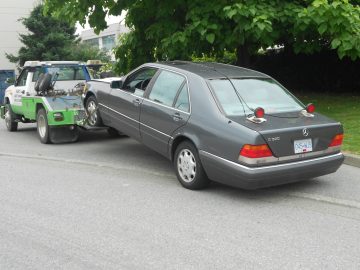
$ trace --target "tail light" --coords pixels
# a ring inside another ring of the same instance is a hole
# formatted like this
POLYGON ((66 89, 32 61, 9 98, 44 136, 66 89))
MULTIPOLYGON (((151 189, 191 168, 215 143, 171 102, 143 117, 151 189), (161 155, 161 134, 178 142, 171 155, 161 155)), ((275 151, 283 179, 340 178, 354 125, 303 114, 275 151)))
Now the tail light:
POLYGON ((259 107, 255 109, 254 114, 256 118, 263 118, 265 114, 265 112, 263 108, 259 107))
POLYGON ((240 152, 240 156, 246 157, 249 158, 260 158, 269 157, 273 156, 273 155, 270 149, 267 144, 257 145, 253 145, 245 144, 241 150, 240 152))
POLYGON ((337 134, 332 140, 329 146, 330 147, 338 146, 342 145, 342 143, 344 135, 342 134, 337 134))
POLYGON ((306 107, 306 111, 309 113, 314 113, 315 111, 315 105, 311 103, 309 103, 306 107))

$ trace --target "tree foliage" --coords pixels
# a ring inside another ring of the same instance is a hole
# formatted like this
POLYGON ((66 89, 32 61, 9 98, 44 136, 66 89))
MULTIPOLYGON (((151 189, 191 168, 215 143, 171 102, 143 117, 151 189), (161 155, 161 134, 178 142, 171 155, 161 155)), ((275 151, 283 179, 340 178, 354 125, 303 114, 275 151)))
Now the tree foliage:
POLYGON ((157 60, 178 59, 189 59, 193 56, 212 55, 216 58, 220 57, 226 52, 236 52, 237 64, 248 65, 250 61, 250 56, 255 54, 262 48, 279 45, 295 52, 311 54, 325 50, 336 50, 340 58, 349 57, 354 60, 360 58, 360 9, 358 0, 216 0, 174 0, 170 1, 152 0, 135 1, 127 0, 45 0, 46 10, 57 16, 62 16, 85 23, 87 17, 90 23, 98 32, 106 27, 105 14, 117 15, 126 10, 126 24, 133 30, 128 34, 122 37, 122 42, 116 53, 119 63, 120 70, 126 70, 144 62, 157 60))
POLYGON ((29 17, 21 19, 24 26, 28 29, 29 33, 27 34, 20 34, 20 39, 23 44, 19 51, 17 56, 9 54, 7 54, 7 58, 12 62, 17 63, 21 66, 28 60, 50 61, 63 60, 71 60, 86 61, 89 59, 99 59, 103 61, 109 61, 110 59, 108 55, 103 51, 85 44, 80 43, 75 34, 75 24, 68 21, 61 20, 54 17, 44 15, 44 7, 40 5, 32 10, 29 17))
POLYGON ((11 55, 7 55, 8 59, 13 62, 18 63, 22 66, 26 60, 65 60, 71 58, 71 53, 70 46, 76 45, 75 27, 67 22, 51 17, 43 15, 43 6, 39 5, 32 10, 29 17, 21 19, 24 25, 30 33, 28 34, 20 34, 20 39, 24 46, 20 48, 17 56, 11 55))

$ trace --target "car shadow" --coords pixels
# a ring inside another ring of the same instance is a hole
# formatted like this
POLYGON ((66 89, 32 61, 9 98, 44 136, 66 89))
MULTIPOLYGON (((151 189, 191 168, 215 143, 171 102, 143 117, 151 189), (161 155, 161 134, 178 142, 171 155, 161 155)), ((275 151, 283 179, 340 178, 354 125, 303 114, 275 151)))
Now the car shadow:
POLYGON ((284 197, 294 196, 294 193, 308 192, 308 193, 315 189, 326 189, 331 183, 324 181, 320 177, 318 178, 308 179, 293 183, 285 184, 272 187, 264 188, 253 190, 246 190, 221 184, 222 183, 211 182, 211 185, 207 189, 202 191, 206 193, 211 193, 218 196, 225 197, 229 199, 236 200, 240 198, 243 200, 249 200, 270 201, 274 202, 275 200, 286 198, 284 197))

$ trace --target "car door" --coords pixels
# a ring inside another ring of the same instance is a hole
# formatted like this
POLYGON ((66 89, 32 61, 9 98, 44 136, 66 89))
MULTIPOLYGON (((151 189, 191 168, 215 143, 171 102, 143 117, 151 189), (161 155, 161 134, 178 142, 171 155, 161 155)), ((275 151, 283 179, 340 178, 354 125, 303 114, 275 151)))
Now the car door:
POLYGON ((13 105, 18 106, 22 106, 22 96, 24 96, 27 91, 28 93, 28 87, 31 83, 32 79, 31 77, 33 76, 28 76, 30 71, 30 69, 28 68, 24 68, 26 69, 23 69, 18 78, 16 81, 15 86, 14 101, 13 105))
POLYGON ((140 126, 141 139, 144 144, 158 152, 166 156, 168 152, 168 144, 172 135, 177 129, 185 124, 190 116, 190 107, 188 86, 186 77, 178 73, 165 70, 162 70, 158 75, 153 83, 141 105, 140 126))
POLYGON ((145 67, 127 76, 121 89, 111 89, 108 101, 109 106, 108 110, 111 118, 111 125, 118 130, 135 139, 140 140, 139 122, 140 112, 140 106, 143 100, 144 93, 147 86, 156 73, 158 69, 150 67, 145 67))

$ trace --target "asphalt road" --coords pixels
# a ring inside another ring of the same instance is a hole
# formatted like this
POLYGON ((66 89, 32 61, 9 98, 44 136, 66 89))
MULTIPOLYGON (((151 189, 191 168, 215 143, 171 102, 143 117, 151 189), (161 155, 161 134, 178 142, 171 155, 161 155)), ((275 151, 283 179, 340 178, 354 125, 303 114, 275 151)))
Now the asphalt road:
POLYGON ((9 134, 1 120, 0 127, 0 270, 15 269, 360 269, 360 169, 345 165, 335 174, 296 184, 250 192, 215 184, 202 191, 192 191, 182 188, 176 179, 169 161, 129 138, 110 139, 105 132, 84 133, 77 144, 41 145, 33 125, 21 126, 19 132, 9 134))

